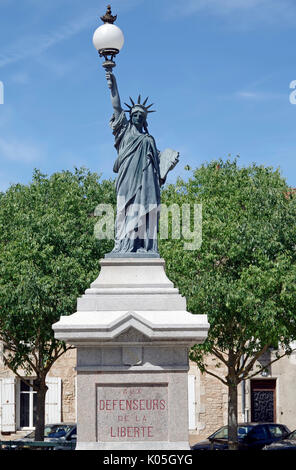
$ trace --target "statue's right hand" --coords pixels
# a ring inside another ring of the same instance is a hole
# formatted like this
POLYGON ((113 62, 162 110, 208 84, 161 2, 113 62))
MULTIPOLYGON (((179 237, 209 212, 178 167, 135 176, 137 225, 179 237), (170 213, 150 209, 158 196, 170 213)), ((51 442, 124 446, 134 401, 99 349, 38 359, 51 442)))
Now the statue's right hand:
POLYGON ((120 99, 118 91, 116 79, 112 72, 112 68, 110 67, 109 69, 109 66, 106 70, 106 77, 111 96, 111 100, 115 115, 119 115, 120 114, 122 110, 120 102, 120 99))
POLYGON ((109 89, 112 89, 114 85, 114 78, 115 78, 112 72, 113 71, 106 71, 106 77, 109 89))

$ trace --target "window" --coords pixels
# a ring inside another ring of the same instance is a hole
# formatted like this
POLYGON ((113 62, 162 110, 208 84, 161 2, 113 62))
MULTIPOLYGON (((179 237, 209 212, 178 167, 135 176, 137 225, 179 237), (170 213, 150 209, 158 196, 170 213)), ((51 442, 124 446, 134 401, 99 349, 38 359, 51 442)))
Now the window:
MULTIPOLYGON (((229 427, 225 426, 221 428, 216 432, 216 433, 209 437, 211 437, 217 439, 228 439, 228 428, 229 427)), ((251 427, 247 425, 240 425, 242 426, 238 426, 237 432, 238 434, 238 438, 241 439, 245 437, 252 428, 253 427, 251 427)))
POLYGON ((252 440, 264 440, 268 438, 266 430, 264 426, 256 426, 250 431, 249 436, 252 440))
POLYGON ((238 429, 238 437, 241 439, 243 439, 249 432, 252 428, 252 427, 245 425, 247 426, 239 426, 238 429))
POLYGON ((227 425, 219 430, 218 430, 214 435, 210 436, 216 439, 228 439, 228 430, 227 425))
MULTIPOLYGON (((76 426, 68 424, 52 424, 50 425, 46 425, 44 429, 44 437, 62 437, 66 435, 71 429, 75 431, 76 433, 76 426)), ((31 433, 26 436, 30 439, 35 439, 35 431, 32 431, 31 433)))
POLYGON ((288 439, 291 440, 296 440, 296 431, 292 432, 292 433, 288 435, 288 439))
POLYGON ((280 438, 284 435, 286 434, 281 426, 275 425, 269 425, 269 430, 272 436, 272 437, 276 438, 280 438))
POLYGON ((35 426, 36 418, 36 409, 37 393, 33 389, 33 379, 28 379, 29 384, 21 380, 20 385, 20 428, 32 428, 35 426))

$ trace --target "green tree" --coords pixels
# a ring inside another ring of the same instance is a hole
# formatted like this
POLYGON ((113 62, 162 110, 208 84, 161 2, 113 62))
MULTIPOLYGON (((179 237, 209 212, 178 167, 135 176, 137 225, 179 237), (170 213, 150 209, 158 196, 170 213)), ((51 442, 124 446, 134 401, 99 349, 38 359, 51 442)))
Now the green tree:
POLYGON ((210 325, 208 337, 204 344, 197 345, 191 350, 190 357, 202 371, 211 374, 228 387, 228 406, 229 448, 237 449, 237 389, 240 382, 260 372, 257 361, 271 346, 278 345, 279 349, 274 360, 278 360, 282 355, 291 353, 290 345, 296 334, 296 200, 278 171, 253 164, 245 168, 240 168, 236 160, 214 161, 197 169, 187 181, 178 180, 176 185, 170 185, 163 191, 162 202, 168 205, 189 203, 192 207, 194 203, 202 203, 202 244, 199 250, 187 251, 183 249, 184 240, 160 240, 160 251, 166 262, 168 275, 187 299, 189 312, 200 314, 207 314, 210 325), (221 365, 227 370, 224 375, 221 365))
POLYGON ((74 173, 66 171, 48 177, 35 170, 31 185, 12 185, 0 198, 0 339, 4 342, 5 350, 4 358, 6 364, 16 375, 25 380, 30 376, 35 376, 33 389, 37 392, 36 433, 35 440, 43 440, 45 409, 46 377, 54 362, 70 347, 54 338, 52 324, 59 320, 60 316, 74 313, 77 299, 99 273, 99 259, 112 248, 113 242, 108 240, 97 241, 94 235, 94 226, 97 220, 93 217, 95 207, 101 203, 115 204, 114 185, 112 181, 100 181, 99 176, 84 169, 75 169, 74 173))

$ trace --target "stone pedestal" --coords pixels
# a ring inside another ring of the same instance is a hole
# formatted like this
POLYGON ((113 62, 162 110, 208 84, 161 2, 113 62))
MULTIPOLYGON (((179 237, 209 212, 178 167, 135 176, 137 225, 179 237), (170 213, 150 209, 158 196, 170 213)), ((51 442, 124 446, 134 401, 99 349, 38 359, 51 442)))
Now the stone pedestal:
POLYGON ((188 351, 191 345, 205 341, 209 327, 206 315, 192 315, 186 311, 186 301, 165 274, 163 258, 108 258, 100 261, 101 271, 98 278, 78 301, 77 312, 70 316, 64 316, 53 326, 55 337, 77 347, 77 392, 78 450, 91 449, 127 450, 140 449, 189 449, 188 436, 187 374, 188 368, 188 351))

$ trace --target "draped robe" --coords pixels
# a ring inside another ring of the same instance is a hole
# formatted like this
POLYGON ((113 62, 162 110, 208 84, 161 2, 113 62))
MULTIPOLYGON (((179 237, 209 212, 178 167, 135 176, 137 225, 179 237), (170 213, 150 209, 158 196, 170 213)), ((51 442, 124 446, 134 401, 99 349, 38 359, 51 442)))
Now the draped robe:
POLYGON ((157 252, 157 230, 160 200, 160 187, 159 154, 153 137, 146 133, 142 133, 130 122, 126 118, 123 110, 119 116, 111 118, 110 124, 115 138, 115 146, 118 156, 114 164, 113 171, 118 174, 116 182, 117 202, 117 209, 115 243, 114 252, 135 252, 152 251, 157 252))

